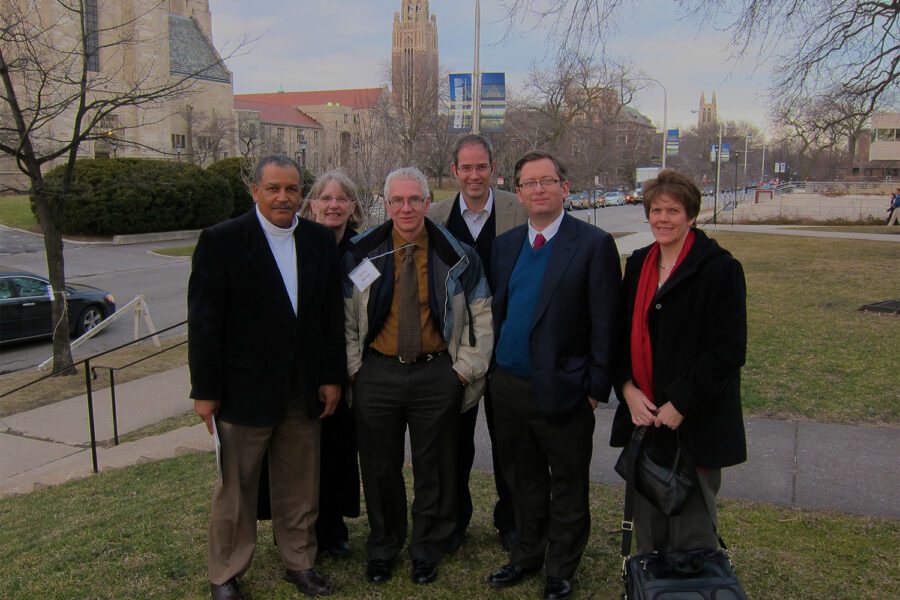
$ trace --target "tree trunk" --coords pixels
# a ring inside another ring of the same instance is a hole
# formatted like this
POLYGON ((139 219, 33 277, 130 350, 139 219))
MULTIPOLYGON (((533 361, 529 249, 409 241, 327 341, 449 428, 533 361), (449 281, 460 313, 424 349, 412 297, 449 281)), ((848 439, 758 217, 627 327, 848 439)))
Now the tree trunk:
POLYGON ((54 325, 53 336, 53 371, 63 370, 60 374, 75 375, 70 345, 69 321, 66 306, 64 289, 65 275, 62 233, 57 224, 61 213, 59 201, 54 202, 38 185, 32 187, 39 189, 33 196, 43 235, 49 278, 52 288, 52 321, 54 325))

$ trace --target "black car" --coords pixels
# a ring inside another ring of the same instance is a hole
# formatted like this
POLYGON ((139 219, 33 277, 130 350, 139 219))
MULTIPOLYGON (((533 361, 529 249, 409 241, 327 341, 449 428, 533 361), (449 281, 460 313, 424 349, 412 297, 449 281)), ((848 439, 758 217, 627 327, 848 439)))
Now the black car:
MULTIPOLYGON (((24 271, 0 271, 0 343, 53 336, 50 285, 46 278, 24 271)), ((81 284, 71 284, 66 286, 68 324, 73 335, 78 336, 93 328, 116 310, 114 297, 108 292, 95 287, 81 284)))

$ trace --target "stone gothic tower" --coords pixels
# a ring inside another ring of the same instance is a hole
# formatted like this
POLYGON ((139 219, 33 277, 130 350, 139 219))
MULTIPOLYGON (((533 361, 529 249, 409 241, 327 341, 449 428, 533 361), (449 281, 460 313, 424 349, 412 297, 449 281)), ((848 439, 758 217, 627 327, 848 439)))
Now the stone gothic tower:
POLYGON ((400 12, 394 12, 392 43, 392 91, 395 104, 402 107, 407 111, 422 105, 438 109, 438 40, 436 16, 429 14, 429 0, 402 0, 400 12))
POLYGON ((717 124, 717 118, 716 95, 714 90, 713 92, 711 102, 707 103, 703 91, 701 94, 698 116, 698 128, 701 128, 717 124))

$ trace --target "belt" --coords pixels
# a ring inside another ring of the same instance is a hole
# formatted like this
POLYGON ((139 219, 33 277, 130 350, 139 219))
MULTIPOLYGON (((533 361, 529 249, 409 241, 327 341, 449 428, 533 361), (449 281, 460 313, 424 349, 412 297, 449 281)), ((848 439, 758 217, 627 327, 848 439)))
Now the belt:
POLYGON ((403 360, 400 356, 394 355, 386 355, 373 348, 369 348, 369 354, 376 357, 392 362, 395 361, 401 364, 413 365, 418 364, 427 363, 440 356, 447 354, 447 350, 443 351, 431 353, 424 353, 417 356, 414 360, 408 361, 403 360))

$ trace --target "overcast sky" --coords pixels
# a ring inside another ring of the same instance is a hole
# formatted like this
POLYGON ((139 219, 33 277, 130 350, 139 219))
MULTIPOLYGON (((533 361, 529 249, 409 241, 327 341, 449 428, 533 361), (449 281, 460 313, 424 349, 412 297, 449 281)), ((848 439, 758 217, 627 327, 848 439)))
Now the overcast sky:
MULTIPOLYGON (((210 0, 215 45, 226 55, 245 34, 257 40, 243 50, 242 54, 225 61, 234 74, 234 93, 313 90, 378 86, 384 81, 384 66, 390 59, 393 13, 400 10, 401 0, 312 0, 286 2, 273 0, 210 0)), ((728 35, 708 28, 701 31, 696 19, 679 19, 674 0, 633 0, 634 7, 621 16, 619 32, 612 37, 612 54, 631 61, 649 76, 660 80, 668 92, 668 128, 694 124, 701 91, 709 99, 713 91, 717 92, 719 118, 747 120, 766 130, 765 92, 770 76, 768 65, 754 66, 752 59, 738 65, 729 60, 728 35)), ((550 60, 542 31, 522 32, 502 41, 505 27, 501 10, 493 0, 481 1, 481 71, 505 71, 508 85, 520 89, 531 62, 550 60)), ((460 72, 473 70, 474 0, 431 0, 430 9, 437 17, 441 67, 460 72)), ((659 86, 650 84, 637 98, 633 106, 652 119, 658 128, 662 126, 663 100, 659 86)))

